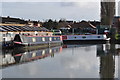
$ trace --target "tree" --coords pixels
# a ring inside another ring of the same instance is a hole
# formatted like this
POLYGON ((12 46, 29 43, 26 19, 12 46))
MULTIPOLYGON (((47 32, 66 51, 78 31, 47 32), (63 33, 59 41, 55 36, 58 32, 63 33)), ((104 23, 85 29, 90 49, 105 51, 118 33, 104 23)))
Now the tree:
POLYGON ((43 26, 47 28, 48 29, 57 29, 58 23, 56 20, 54 21, 51 19, 49 19, 49 20, 43 23, 43 26))

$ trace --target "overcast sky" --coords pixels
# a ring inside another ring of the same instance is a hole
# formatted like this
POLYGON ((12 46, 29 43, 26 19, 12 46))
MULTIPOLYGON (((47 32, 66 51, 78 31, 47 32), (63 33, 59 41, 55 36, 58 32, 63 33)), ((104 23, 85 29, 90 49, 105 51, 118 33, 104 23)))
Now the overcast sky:
POLYGON ((68 20, 74 20, 78 21, 85 20, 100 20, 100 3, 99 1, 87 2, 89 1, 73 2, 72 1, 70 2, 65 1, 59 2, 16 2, 12 1, 14 2, 3 2, 2 5, 2 16, 8 16, 21 18, 35 20, 39 20, 43 21, 47 19, 60 20, 58 19, 64 18, 68 20))

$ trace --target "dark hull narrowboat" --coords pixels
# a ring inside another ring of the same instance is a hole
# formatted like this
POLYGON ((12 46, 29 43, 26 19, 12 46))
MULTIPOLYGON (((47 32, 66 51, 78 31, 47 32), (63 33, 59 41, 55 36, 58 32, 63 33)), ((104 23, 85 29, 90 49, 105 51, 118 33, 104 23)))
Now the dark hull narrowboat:
POLYGON ((31 47, 33 48, 40 47, 44 47, 55 46, 63 44, 62 43, 62 37, 60 36, 29 36, 31 35, 27 36, 18 34, 16 34, 14 40, 14 46, 17 47, 21 47, 19 46, 26 47, 37 46, 35 47, 31 47))

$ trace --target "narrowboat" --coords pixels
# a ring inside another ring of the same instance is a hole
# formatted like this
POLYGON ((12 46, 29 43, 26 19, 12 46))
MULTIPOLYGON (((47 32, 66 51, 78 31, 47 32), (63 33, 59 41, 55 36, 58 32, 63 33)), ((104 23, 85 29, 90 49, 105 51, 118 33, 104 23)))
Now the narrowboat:
POLYGON ((82 44, 89 43, 91 44, 96 43, 107 43, 105 42, 110 40, 110 38, 106 38, 108 37, 104 34, 91 34, 89 35, 64 35, 62 36, 63 42, 64 44, 68 43, 66 44, 70 43, 68 44, 73 44, 77 43, 75 44, 82 43, 80 44, 84 43, 82 44))
POLYGON ((26 47, 36 46, 39 47, 45 47, 54 46, 61 45, 63 43, 62 38, 62 36, 49 36, 45 35, 47 36, 34 35, 30 35, 16 34, 14 40, 14 46, 17 47, 21 47, 19 46, 26 47))

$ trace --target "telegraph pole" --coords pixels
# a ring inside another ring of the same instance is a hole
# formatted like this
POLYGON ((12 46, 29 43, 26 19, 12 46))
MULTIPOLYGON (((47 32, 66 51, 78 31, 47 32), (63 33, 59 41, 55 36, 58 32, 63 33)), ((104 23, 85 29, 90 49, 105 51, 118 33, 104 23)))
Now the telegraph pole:
MULTIPOLYGON (((103 29, 103 33, 107 28, 110 32, 108 34, 109 37, 111 37, 112 41, 115 40, 115 36, 116 30, 112 27, 113 23, 113 19, 115 15, 115 0, 101 0, 101 24, 99 30, 101 30, 102 31, 103 29)), ((106 56, 100 56, 100 74, 101 80, 106 80, 105 78, 107 78, 107 80, 109 80, 110 79, 114 80, 115 66, 115 62, 113 58, 113 53, 115 52, 108 51, 106 56)), ((114 48, 109 48, 112 49, 114 48)), ((107 49, 107 46, 106 47, 107 49)))
POLYGON ((99 27, 97 27, 98 29, 98 34, 104 34, 106 29, 107 30, 110 32, 106 35, 109 37, 110 37, 112 38, 111 39, 115 38, 115 36, 116 30, 112 27, 113 23, 113 19, 115 15, 115 0, 101 0, 101 11, 100 15, 101 19, 101 23, 99 27), (113 36, 111 36, 111 35, 112 35, 113 36))

